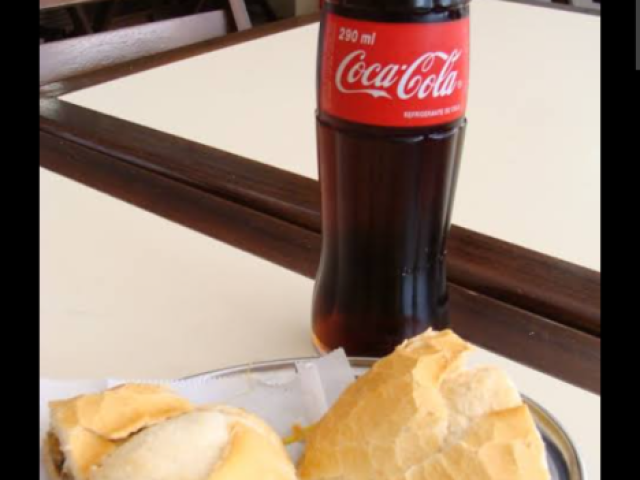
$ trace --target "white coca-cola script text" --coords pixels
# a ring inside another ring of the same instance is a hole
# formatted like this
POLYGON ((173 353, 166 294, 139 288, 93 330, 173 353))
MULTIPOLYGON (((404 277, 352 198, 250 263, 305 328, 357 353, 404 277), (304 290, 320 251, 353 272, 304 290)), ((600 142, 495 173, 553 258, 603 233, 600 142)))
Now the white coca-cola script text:
POLYGON ((365 50, 354 51, 345 57, 336 72, 335 82, 339 91, 346 94, 367 94, 377 98, 393 98, 390 92, 395 92, 398 99, 407 100, 416 97, 420 99, 426 99, 430 94, 433 98, 451 96, 456 88, 461 86, 458 81, 458 72, 455 67, 462 54, 462 50, 456 49, 450 53, 442 52, 428 52, 421 56, 409 65, 390 64, 385 66, 380 63, 367 63, 367 54, 365 50))

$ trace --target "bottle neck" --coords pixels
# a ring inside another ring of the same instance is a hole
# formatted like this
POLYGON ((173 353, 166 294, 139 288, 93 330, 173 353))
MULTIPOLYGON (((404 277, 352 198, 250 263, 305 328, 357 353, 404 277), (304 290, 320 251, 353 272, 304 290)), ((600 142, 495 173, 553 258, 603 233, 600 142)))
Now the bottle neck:
POLYGON ((468 17, 470 0, 335 0, 330 0, 324 3, 324 11, 334 13, 345 17, 387 23, 422 23, 450 21, 468 17))

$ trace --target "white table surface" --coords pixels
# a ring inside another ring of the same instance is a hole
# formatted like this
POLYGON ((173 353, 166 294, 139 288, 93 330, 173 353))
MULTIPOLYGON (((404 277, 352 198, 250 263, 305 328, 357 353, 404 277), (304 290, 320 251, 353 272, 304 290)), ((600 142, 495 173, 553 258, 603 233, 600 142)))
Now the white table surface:
MULTIPOLYGON (((60 379, 141 378, 174 378, 227 366, 257 361, 314 355, 310 339, 310 310, 312 282, 306 278, 50 172, 41 168, 40 185, 41 268, 40 357, 41 376, 60 379)), ((498 364, 507 370, 523 392, 541 403, 557 416, 578 444, 592 480, 599 480, 600 452, 600 397, 487 351, 478 350, 473 363, 498 364)))
MULTIPOLYGON (((471 89, 468 116, 470 121, 453 220, 456 224, 597 270, 600 266, 600 23, 597 17, 492 0, 473 0, 472 9, 471 89)), ((69 95, 67 101, 314 178, 317 178, 314 107, 317 24, 178 62, 69 95)))

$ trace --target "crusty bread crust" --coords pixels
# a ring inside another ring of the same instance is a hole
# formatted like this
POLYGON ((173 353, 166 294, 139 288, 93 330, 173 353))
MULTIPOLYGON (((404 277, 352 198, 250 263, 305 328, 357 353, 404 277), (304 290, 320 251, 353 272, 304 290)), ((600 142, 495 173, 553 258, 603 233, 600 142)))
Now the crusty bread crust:
POLYGON ((225 455, 211 473, 207 480, 246 480, 259 479, 282 480, 296 480, 296 472, 281 439, 266 422, 254 415, 240 409, 226 406, 212 406, 204 408, 209 408, 224 414, 229 420, 231 427, 230 441, 225 455))
POLYGON ((348 389, 309 435, 305 452, 298 468, 301 480, 348 480, 381 478, 391 480, 549 480, 544 446, 530 413, 513 384, 502 370, 491 367, 464 369, 464 362, 472 347, 452 332, 447 331, 435 333, 430 332, 404 343, 391 355, 383 359, 348 389))

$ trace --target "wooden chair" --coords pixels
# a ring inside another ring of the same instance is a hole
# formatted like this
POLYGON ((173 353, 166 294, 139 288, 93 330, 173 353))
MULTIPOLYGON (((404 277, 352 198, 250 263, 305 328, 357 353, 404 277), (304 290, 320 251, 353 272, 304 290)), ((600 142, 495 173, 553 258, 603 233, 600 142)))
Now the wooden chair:
MULTIPOLYGON (((236 28, 240 31, 248 29, 252 27, 252 23, 250 19, 247 7, 245 0, 228 0, 229 7, 233 17, 236 28)), ((201 12, 208 0, 199 0, 196 2, 195 11, 196 13, 201 12)))
POLYGON ((600 0, 551 0, 552 3, 575 6, 580 7, 587 8, 594 7, 594 5, 600 5, 600 0))
POLYGON ((506 1, 528 5, 547 6, 551 7, 556 6, 561 9, 581 13, 588 13, 596 15, 599 13, 601 8, 600 4, 600 0, 503 0, 506 1))
MULTIPOLYGON (((76 32, 85 34, 103 32, 109 29, 118 12, 127 6, 127 2, 133 2, 133 0, 40 0, 40 12, 48 12, 58 9, 64 9, 72 19, 76 28, 76 32), (93 19, 88 18, 85 8, 88 4, 95 4, 95 14, 93 19)), ((245 30, 251 28, 252 24, 248 12, 245 0, 227 0, 233 20, 238 30, 245 30)), ((195 13, 199 13, 202 9, 206 0, 196 0, 195 13)), ((266 8, 266 0, 261 0, 266 8)), ((270 17, 273 13, 269 8, 270 17)))
POLYGON ((225 10, 215 11, 106 32, 53 42, 40 44, 40 85, 52 82, 141 57, 155 54, 193 44, 223 35, 229 32, 229 22, 225 10))
POLYGON ((248 12, 245 0, 229 0, 230 7, 236 27, 240 31, 250 29, 252 25, 248 12))

